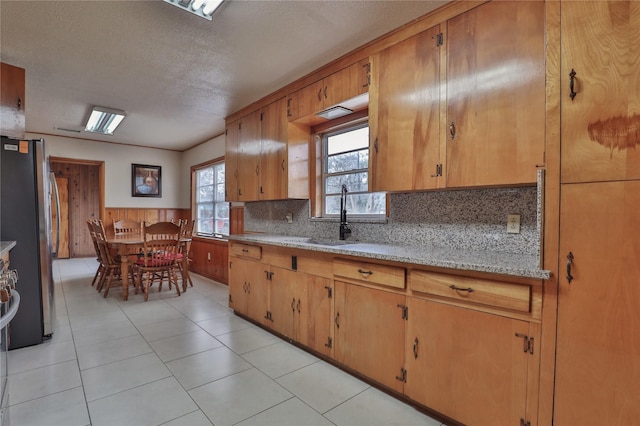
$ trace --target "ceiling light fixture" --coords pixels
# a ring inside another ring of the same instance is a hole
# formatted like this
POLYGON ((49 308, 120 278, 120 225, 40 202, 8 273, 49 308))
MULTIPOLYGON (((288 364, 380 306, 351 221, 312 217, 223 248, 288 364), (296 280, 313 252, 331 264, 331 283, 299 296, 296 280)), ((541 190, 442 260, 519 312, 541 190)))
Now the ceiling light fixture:
POLYGON ((125 111, 107 108, 98 106, 94 106, 88 119, 84 130, 90 132, 108 135, 112 135, 116 129, 122 122, 126 115, 125 111))
POLYGON ((208 20, 212 20, 213 13, 217 10, 224 0, 163 0, 166 2, 182 9, 190 12, 208 20))
POLYGON ((320 112, 316 113, 316 115, 325 119, 330 120, 348 115, 354 112, 353 110, 340 106, 335 106, 320 112))

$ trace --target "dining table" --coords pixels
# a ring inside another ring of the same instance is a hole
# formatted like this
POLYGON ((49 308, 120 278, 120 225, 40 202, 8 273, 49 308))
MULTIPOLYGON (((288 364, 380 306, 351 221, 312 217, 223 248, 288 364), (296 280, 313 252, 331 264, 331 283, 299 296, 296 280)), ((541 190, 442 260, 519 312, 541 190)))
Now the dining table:
MULTIPOLYGON (((131 262, 130 256, 140 253, 144 246, 144 240, 142 234, 107 235, 106 241, 109 247, 114 250, 116 257, 120 259, 121 266, 122 288, 122 294, 124 302, 128 300, 129 282, 129 265, 131 262)), ((183 256, 181 260, 182 291, 186 293, 188 278, 188 256, 183 256)), ((182 246, 186 245, 192 239, 187 237, 183 237, 179 239, 182 246)))

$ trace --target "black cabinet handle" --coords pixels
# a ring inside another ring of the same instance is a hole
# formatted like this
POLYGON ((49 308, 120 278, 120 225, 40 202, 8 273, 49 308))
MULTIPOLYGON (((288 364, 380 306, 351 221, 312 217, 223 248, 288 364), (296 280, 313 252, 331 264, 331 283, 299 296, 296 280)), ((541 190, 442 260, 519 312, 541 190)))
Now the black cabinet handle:
POLYGON ((569 252, 568 256, 567 254, 567 279, 570 284, 574 277, 571 274, 571 270, 572 262, 574 258, 572 252, 569 252))
POLYGON ((572 102, 575 97, 577 93, 573 90, 575 89, 576 73, 574 69, 572 69, 569 75, 570 75, 570 85, 569 83, 570 89, 570 97, 572 102))
POLYGON ((414 341, 413 348, 414 359, 417 359, 418 357, 418 347, 419 341, 417 337, 416 337, 414 341))
POLYGON ((339 312, 337 312, 334 321, 337 329, 338 327, 339 329, 339 312))
POLYGON ((456 132, 455 123, 454 121, 451 121, 449 128, 450 136, 450 137, 452 141, 455 137, 456 132))
POLYGON ((464 288, 458 287, 454 285, 450 285, 449 288, 456 291, 462 291, 470 293, 474 292, 474 289, 470 287, 466 288, 464 288))

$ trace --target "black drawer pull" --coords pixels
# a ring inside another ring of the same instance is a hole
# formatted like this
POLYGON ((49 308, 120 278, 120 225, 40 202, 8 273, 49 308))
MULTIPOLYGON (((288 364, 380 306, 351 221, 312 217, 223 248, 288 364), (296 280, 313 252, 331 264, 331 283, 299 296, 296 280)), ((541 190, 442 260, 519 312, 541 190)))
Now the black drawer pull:
POLYGON ((462 291, 470 293, 474 292, 474 289, 469 287, 468 288, 464 288, 458 287, 454 285, 450 285, 449 288, 456 291, 462 291))

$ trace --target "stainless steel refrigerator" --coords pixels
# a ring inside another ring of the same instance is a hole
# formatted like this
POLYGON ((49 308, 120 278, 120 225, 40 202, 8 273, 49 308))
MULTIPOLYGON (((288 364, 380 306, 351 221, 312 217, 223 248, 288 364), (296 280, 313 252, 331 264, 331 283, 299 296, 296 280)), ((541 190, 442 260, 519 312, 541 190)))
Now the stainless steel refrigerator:
POLYGON ((51 236, 51 184, 44 149, 44 140, 15 140, 2 136, 1 140, 0 155, 0 241, 17 241, 16 245, 10 252, 10 268, 18 271, 17 288, 21 297, 20 307, 10 325, 9 334, 9 349, 13 349, 38 344, 52 335, 54 314, 54 289, 52 273, 51 236))

